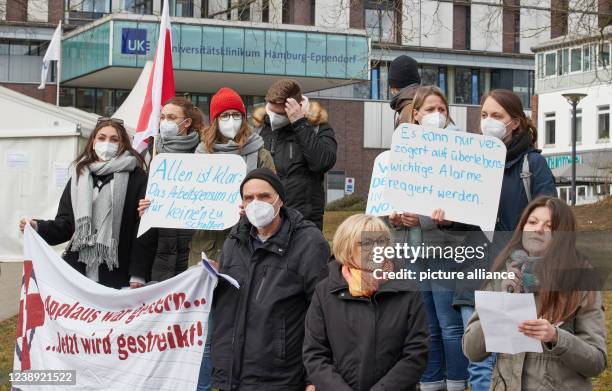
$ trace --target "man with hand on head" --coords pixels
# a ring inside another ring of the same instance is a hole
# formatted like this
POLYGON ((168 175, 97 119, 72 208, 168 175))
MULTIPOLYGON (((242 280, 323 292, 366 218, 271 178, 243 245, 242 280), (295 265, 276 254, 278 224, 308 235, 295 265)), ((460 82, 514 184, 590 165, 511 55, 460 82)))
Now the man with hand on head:
POLYGON ((299 212, 285 205, 286 196, 285 189, 277 175, 265 168, 257 168, 246 175, 240 189, 246 216, 232 229, 223 246, 220 263, 220 273, 228 274, 239 282, 241 289, 236 289, 224 280, 220 280, 215 292, 214 302, 215 320, 212 339, 213 387, 222 390, 293 390, 297 391, 312 390, 312 386, 307 386, 302 359, 302 348, 305 316, 317 283, 327 276, 327 263, 330 257, 329 247, 321 232, 312 222, 306 221, 299 212))
POLYGON ((298 83, 290 79, 281 79, 274 83, 267 92, 265 109, 256 110, 253 115, 254 126, 258 128, 265 143, 265 147, 272 154, 277 173, 287 192, 286 205, 301 212, 305 219, 312 221, 321 231, 323 226, 323 214, 325 203, 324 174, 332 168, 336 161, 337 145, 334 132, 328 122, 327 112, 316 102, 310 102, 302 93, 298 83))

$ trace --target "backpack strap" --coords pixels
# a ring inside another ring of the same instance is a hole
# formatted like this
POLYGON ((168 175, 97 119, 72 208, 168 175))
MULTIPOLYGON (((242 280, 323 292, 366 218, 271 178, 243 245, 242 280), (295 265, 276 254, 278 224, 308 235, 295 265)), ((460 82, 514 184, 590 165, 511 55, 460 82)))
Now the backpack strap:
POLYGON ((531 175, 528 159, 528 154, 527 152, 524 156, 522 167, 522 170, 520 174, 526 194, 528 202, 531 202, 532 198, 531 191, 531 182, 530 178, 532 174, 531 175))

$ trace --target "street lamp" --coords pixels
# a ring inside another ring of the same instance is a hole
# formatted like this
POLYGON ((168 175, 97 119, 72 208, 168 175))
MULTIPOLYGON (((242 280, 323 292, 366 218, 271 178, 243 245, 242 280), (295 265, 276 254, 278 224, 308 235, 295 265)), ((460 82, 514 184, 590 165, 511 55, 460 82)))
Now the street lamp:
POLYGON ((571 205, 576 205, 576 135, 577 119, 576 115, 576 111, 577 105, 580 101, 582 99, 587 96, 587 94, 581 93, 567 93, 561 95, 566 98, 566 99, 572 108, 572 134, 571 138, 572 144, 572 150, 571 161, 572 167, 571 190, 571 205))

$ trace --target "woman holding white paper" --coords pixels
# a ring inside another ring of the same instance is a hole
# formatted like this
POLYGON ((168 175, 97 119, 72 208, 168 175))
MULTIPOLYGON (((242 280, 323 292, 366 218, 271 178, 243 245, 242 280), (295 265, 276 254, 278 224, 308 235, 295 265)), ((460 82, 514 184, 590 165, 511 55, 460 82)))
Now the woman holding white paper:
POLYGON ((153 253, 136 236, 139 218, 137 212, 138 200, 145 195, 147 177, 143 169, 144 161, 133 148, 122 120, 102 117, 90 135, 84 150, 76 159, 71 170, 71 177, 61 197, 56 217, 52 220, 34 220, 22 219, 19 226, 21 232, 28 222, 48 244, 55 245, 70 241, 63 255, 67 263, 92 280, 108 287, 119 288, 130 286, 134 288, 141 286, 149 277, 153 253))
MULTIPOLYGON (((497 354, 490 390, 592 390, 590 378, 600 375, 607 366, 607 356, 605 323, 601 292, 582 290, 591 283, 583 279, 594 271, 592 267, 577 251, 575 233, 576 223, 571 209, 560 199, 544 196, 532 201, 526 208, 510 241, 497 258, 493 270, 498 271, 507 270, 515 273, 516 279, 488 282, 487 289, 496 291, 534 294, 539 318, 523 322, 519 326, 519 331, 527 336, 541 341, 544 353, 497 354)), ((469 322, 463 338, 463 351, 472 361, 480 361, 491 355, 486 350, 484 333, 476 311, 469 322)))
MULTIPOLYGON (((454 291, 454 281, 440 281, 436 283, 424 281, 421 286, 430 332, 430 349, 427 367, 420 380, 420 389, 424 391, 434 391, 446 389, 452 391, 465 389, 468 381, 468 361, 461 351, 461 338, 464 330, 460 312, 452 306, 454 291)), ((393 212, 388 218, 393 227, 394 241, 400 243, 407 243, 412 246, 431 245, 450 246, 460 244, 461 238, 446 232, 440 227, 451 223, 443 220, 443 210, 437 209, 431 217, 405 212, 401 213, 393 212)), ((410 117, 411 123, 434 129, 443 129, 451 131, 458 131, 449 115, 448 103, 440 88, 433 86, 418 87, 414 97, 412 113, 410 117)), ((417 266, 421 270, 440 263, 435 260, 416 261, 425 266, 417 266)))

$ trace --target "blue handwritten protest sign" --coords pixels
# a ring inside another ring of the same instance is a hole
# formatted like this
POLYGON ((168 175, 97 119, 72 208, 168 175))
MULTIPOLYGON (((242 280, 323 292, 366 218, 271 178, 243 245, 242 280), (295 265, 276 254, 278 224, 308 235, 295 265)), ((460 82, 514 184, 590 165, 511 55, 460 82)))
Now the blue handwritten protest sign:
POLYGON ((240 156, 225 154, 177 154, 165 153, 155 156, 151 163, 146 196, 152 203, 141 219, 138 236, 153 227, 208 230, 224 230, 236 224, 239 218, 239 205, 241 201, 239 187, 246 174, 246 165, 240 156))
POLYGON ((429 216, 436 208, 444 209, 446 219, 480 226, 485 231, 493 231, 497 214, 506 154, 506 146, 499 139, 478 134, 427 128, 417 125, 401 124, 394 132, 388 158, 388 164, 384 164, 384 153, 377 158, 374 165, 367 210, 371 215, 388 215, 393 211, 403 211, 429 216), (380 198, 380 187, 383 193, 380 198))

